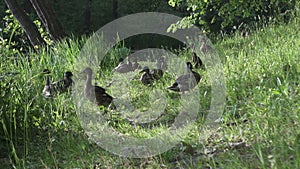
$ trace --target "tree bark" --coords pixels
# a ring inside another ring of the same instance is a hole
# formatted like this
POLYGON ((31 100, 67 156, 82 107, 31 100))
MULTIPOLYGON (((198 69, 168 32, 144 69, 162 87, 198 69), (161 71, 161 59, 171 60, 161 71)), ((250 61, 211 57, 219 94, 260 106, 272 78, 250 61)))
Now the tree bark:
POLYGON ((30 20, 29 16, 27 16, 23 9, 19 6, 16 0, 4 0, 11 12, 17 20, 21 26, 24 30, 27 36, 33 47, 38 46, 40 46, 46 44, 38 30, 38 29, 34 23, 30 20))
POLYGON ((26 13, 31 13, 33 8, 32 8, 31 4, 29 0, 24 0, 24 9, 26 13))
POLYGON ((84 18, 84 22, 83 31, 85 34, 89 32, 91 23, 91 0, 86 0, 86 5, 84 18))
POLYGON ((43 24, 46 28, 50 35, 53 40, 59 40, 65 37, 66 35, 66 34, 61 24, 57 18, 52 7, 48 0, 30 0, 30 1, 38 15, 43 24))
POLYGON ((118 17, 118 0, 113 0, 113 19, 117 19, 118 17))

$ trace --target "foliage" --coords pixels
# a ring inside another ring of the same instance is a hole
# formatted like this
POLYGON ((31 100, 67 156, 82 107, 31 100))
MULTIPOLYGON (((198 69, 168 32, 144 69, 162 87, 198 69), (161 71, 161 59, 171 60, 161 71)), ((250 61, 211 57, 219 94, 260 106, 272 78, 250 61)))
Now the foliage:
POLYGON ((21 27, 18 22, 9 11, 10 10, 6 10, 6 15, 3 19, 4 23, 4 28, 2 33, 3 33, 1 37, 3 38, 2 43, 5 43, 0 46, 4 46, 14 48, 16 49, 17 48, 21 51, 22 51, 28 42, 26 35, 21 27))
POLYGON ((239 0, 233 0, 229 1, 219 0, 211 1, 213 0, 169 0, 169 4, 173 7, 180 8, 185 8, 190 14, 184 18, 179 22, 175 26, 174 24, 172 29, 189 27, 193 24, 200 25, 205 31, 210 32, 228 32, 232 31, 236 29, 244 29, 250 26, 255 26, 256 21, 259 21, 263 24, 268 23, 271 21, 287 21, 293 17, 293 11, 295 10, 296 0, 257 0, 253 1, 239 0))
MULTIPOLYGON (((4 18, 3 17, 4 27, 1 33, 0 38, 2 38, 0 42, 2 47, 13 49, 14 53, 19 52, 23 52, 28 51, 28 46, 26 45, 30 42, 29 41, 24 31, 18 22, 14 17, 9 10, 6 10, 6 14, 4 18)), ((42 26, 40 21, 38 20, 34 20, 33 22, 35 23, 38 28, 38 30, 41 34, 42 38, 48 43, 46 44, 50 44, 54 43, 52 42, 48 33, 42 26)))

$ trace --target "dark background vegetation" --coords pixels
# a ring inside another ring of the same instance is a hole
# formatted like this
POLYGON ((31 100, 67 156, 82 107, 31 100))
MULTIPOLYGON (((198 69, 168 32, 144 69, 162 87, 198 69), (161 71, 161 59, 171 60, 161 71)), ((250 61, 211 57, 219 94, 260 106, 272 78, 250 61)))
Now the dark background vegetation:
MULTIPOLYGON (((182 17, 187 16, 191 16, 189 21, 198 26, 206 32, 211 32, 210 36, 212 38, 221 34, 229 34, 236 31, 247 32, 254 28, 271 23, 284 21, 287 22, 291 19, 293 11, 295 7, 295 0, 267 0, 241 1, 235 0, 230 2, 221 0, 213 1, 198 1, 190 2, 177 0, 146 0, 129 0, 125 1, 118 1, 117 13, 117 17, 121 17, 130 14, 141 12, 164 12, 176 15, 182 17)), ((72 1, 52 0, 51 3, 63 27, 68 35, 78 37, 91 34, 107 23, 115 19, 113 11, 113 0, 82 0, 72 1), (86 15, 87 10, 91 11, 89 16, 86 15)), ((159 35, 140 35, 126 40, 126 45, 131 48, 140 49, 151 46, 156 47, 167 46, 176 48, 181 44, 176 40, 165 37, 156 38, 159 35)), ((1 0, 0 5, 0 18, 7 18, 0 20, 1 36, 5 39, 9 39, 14 26, 18 22, 14 22, 12 17, 9 17, 10 14, 6 12, 7 8, 5 2, 1 0)), ((30 0, 18 0, 19 3, 33 20, 38 20, 37 16, 29 1, 30 0)), ((22 30, 17 30, 12 38, 16 43, 20 45, 26 41, 26 36, 23 35, 22 30)))

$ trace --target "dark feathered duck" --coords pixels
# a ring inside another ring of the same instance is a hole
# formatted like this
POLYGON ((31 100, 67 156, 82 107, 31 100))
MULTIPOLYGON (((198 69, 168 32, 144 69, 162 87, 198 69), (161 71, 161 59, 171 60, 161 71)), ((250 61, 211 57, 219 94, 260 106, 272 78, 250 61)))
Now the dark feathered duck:
POLYGON ((140 78, 140 80, 144 85, 148 85, 152 83, 154 81, 154 77, 153 77, 151 73, 150 75, 150 71, 149 67, 145 66, 140 73, 143 73, 140 78))
POLYGON ((148 85, 154 82, 154 80, 159 80, 163 75, 163 71, 160 69, 152 69, 151 72, 148 66, 145 66, 141 72, 139 73, 143 73, 140 78, 140 80, 144 85, 148 85))
POLYGON ((54 88, 54 90, 60 93, 69 92, 71 92, 72 88, 74 84, 74 82, 71 77, 73 76, 72 72, 68 71, 64 73, 64 78, 56 82, 51 83, 52 88, 54 88))
POLYGON ((184 92, 194 88, 199 82, 201 78, 200 74, 199 74, 191 69, 193 69, 191 62, 187 62, 187 67, 188 71, 187 74, 184 74, 178 77, 175 81, 172 86, 168 87, 168 89, 173 91, 180 92, 184 92))
POLYGON ((105 89, 99 86, 96 86, 92 85, 92 75, 93 73, 91 68, 88 67, 84 69, 83 73, 86 74, 86 83, 84 89, 85 96, 89 99, 88 100, 95 103, 99 106, 103 106, 108 107, 112 102, 113 101, 113 97, 106 93, 105 89))
POLYGON ((50 69, 46 69, 42 72, 45 74, 47 74, 45 82, 45 86, 44 87, 43 92, 42 92, 45 97, 51 97, 59 93, 70 92, 71 92, 72 88, 72 87, 74 84, 74 83, 71 77, 73 76, 72 72, 68 71, 64 73, 64 78, 56 82, 53 82, 51 83, 49 74, 52 73, 48 70, 50 69))

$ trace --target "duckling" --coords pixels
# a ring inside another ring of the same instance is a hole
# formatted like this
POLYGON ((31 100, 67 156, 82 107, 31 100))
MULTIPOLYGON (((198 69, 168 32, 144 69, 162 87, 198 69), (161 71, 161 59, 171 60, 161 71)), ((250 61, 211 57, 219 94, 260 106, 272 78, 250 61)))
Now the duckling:
POLYGON ((156 80, 158 80, 162 77, 164 73, 163 70, 166 70, 163 68, 167 68, 166 67, 165 61, 163 57, 159 58, 156 62, 156 67, 157 67, 156 69, 152 69, 151 73, 156 80))
POLYGON ((163 71, 160 69, 153 69, 150 71, 149 67, 145 66, 141 72, 140 73, 144 72, 140 78, 140 80, 144 85, 148 85, 152 83, 153 83, 154 80, 159 80, 163 75, 163 71))
POLYGON ((64 73, 64 78, 56 82, 51 83, 51 87, 57 92, 62 93, 67 92, 71 92, 72 88, 74 84, 74 82, 71 77, 73 76, 72 72, 68 71, 64 73))
POLYGON ((162 69, 152 69, 150 73, 153 77, 155 80, 159 80, 163 75, 164 73, 162 69))
POLYGON ((126 73, 130 71, 132 71, 132 64, 128 56, 127 61, 128 62, 124 63, 124 59, 122 58, 119 59, 119 63, 117 67, 112 70, 120 73, 126 73))
POLYGON ((113 99, 113 97, 108 94, 107 94, 105 89, 99 86, 96 86, 92 85, 92 73, 93 73, 91 68, 88 67, 84 69, 83 73, 84 73, 87 75, 86 82, 84 89, 85 96, 87 97, 89 101, 94 102, 99 106, 103 106, 107 107, 112 103, 113 99))
POLYGON ((163 75, 164 74, 163 70, 159 69, 152 69, 151 72, 150 72, 155 80, 159 80, 163 75))
POLYGON ((154 77, 153 76, 150 72, 150 71, 149 67, 145 66, 142 71, 139 72, 142 73, 143 73, 140 78, 140 80, 144 85, 148 85, 152 83, 154 81, 154 77))
POLYGON ((166 89, 172 90, 178 92, 184 92, 189 90, 195 87, 199 82, 201 78, 200 74, 199 74, 191 69, 193 69, 191 62, 187 62, 187 68, 192 72, 190 73, 179 76, 175 81, 172 86, 171 86, 166 89), (191 78, 191 73, 192 73, 193 77, 194 76, 196 83, 194 83, 192 77, 191 78))
POLYGON ((49 69, 44 69, 43 72, 45 74, 47 74, 46 79, 46 83, 44 87, 43 92, 42 92, 45 97, 51 97, 57 94, 58 93, 63 93, 69 91, 71 92, 71 89, 74 84, 73 80, 70 78, 74 75, 69 71, 65 72, 64 74, 64 78, 56 82, 51 83, 50 78, 48 74, 50 74, 51 73, 49 69))
POLYGON ((197 56, 196 53, 193 52, 192 61, 195 65, 195 68, 199 68, 203 66, 203 63, 201 59, 199 59, 201 58, 197 56))

